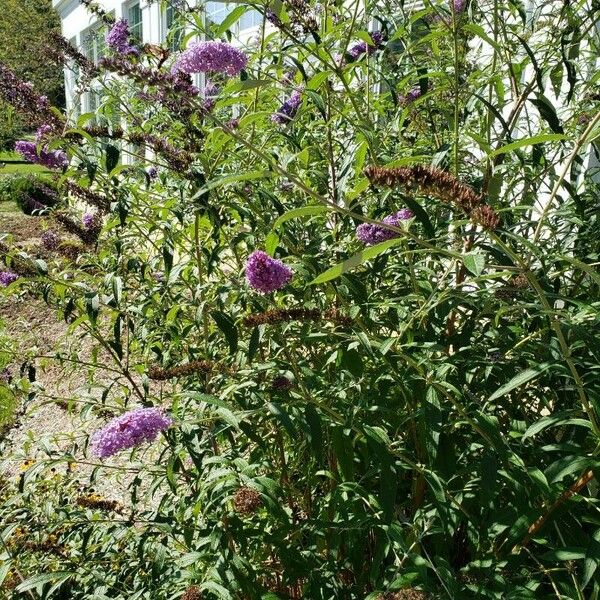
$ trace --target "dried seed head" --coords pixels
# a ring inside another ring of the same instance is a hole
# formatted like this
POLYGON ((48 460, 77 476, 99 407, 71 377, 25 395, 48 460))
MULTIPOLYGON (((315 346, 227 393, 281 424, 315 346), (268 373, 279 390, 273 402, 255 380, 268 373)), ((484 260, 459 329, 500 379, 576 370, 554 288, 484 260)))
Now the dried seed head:
POLYGON ((201 360, 196 360, 185 364, 170 368, 163 368, 155 365, 150 367, 148 373, 148 377, 153 380, 162 381, 177 377, 188 376, 197 373, 207 373, 213 370, 214 364, 209 361, 201 360))
POLYGON ((298 321, 304 322, 311 321, 315 322, 323 320, 332 322, 339 325, 348 326, 352 324, 353 320, 349 317, 341 314, 335 309, 329 309, 323 312, 318 309, 310 309, 302 307, 293 307, 289 309, 273 309, 260 313, 251 314, 245 317, 243 321, 244 325, 250 327, 254 327, 265 324, 275 324, 283 322, 298 321))
POLYGON ((275 391, 286 391, 292 388, 293 384, 291 380, 284 376, 278 376, 273 379, 272 384, 272 389, 275 391))
POLYGON ((428 600, 428 595, 421 591, 412 588, 408 588, 395 592, 387 592, 379 596, 376 600, 428 600))
POLYGON ((199 587, 195 586, 190 586, 186 591, 182 597, 182 600, 201 600, 202 596, 201 592, 199 587))
POLYGON ((181 598, 181 600, 202 600, 202 594, 198 586, 190 586, 185 592, 181 598))
POLYGON ((498 215, 492 207, 488 205, 481 205, 472 210, 470 214, 471 220, 476 224, 480 225, 485 229, 491 231, 496 230, 500 223, 500 219, 498 215))
POLYGON ((87 495, 78 497, 76 500, 77 505, 86 508, 103 510, 104 511, 112 511, 119 512, 122 510, 122 506, 117 501, 111 500, 106 500, 97 494, 93 493, 87 495))
POLYGON ((249 515, 255 513, 261 505, 262 503, 261 495, 254 489, 247 487, 241 487, 236 492, 233 498, 233 502, 235 511, 243 515, 249 515))

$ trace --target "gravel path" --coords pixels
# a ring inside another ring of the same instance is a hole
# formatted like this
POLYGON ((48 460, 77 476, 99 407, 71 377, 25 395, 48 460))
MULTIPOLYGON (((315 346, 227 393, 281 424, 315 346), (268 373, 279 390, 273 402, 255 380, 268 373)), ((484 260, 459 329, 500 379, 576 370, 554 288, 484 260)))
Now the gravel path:
MULTIPOLYGON (((115 386, 108 372, 96 369, 93 381, 88 369, 74 361, 93 362, 91 343, 68 330, 68 325, 60 320, 56 312, 41 301, 26 295, 0 296, 0 319, 4 324, 4 332, 15 342, 16 350, 11 369, 18 374, 21 365, 27 362, 35 367, 35 380, 32 385, 35 395, 32 401, 24 401, 15 424, 0 441, 0 473, 10 477, 19 475, 26 465, 51 458, 57 458, 67 450, 83 462, 75 468, 81 487, 88 489, 94 466, 86 463, 99 462, 84 456, 85 433, 93 431, 102 425, 110 415, 101 417, 91 409, 81 416, 83 406, 98 405, 102 394, 106 393, 106 402, 110 405, 123 395, 122 382, 115 386)), ((44 229, 40 218, 8 213, 0 215, 0 234, 8 234, 14 244, 25 250, 32 251, 39 248, 39 237, 44 229)), ((127 504, 129 495, 126 488, 132 476, 113 469, 107 469, 92 484, 93 489, 103 497, 127 504)), ((130 465, 126 453, 121 460, 110 461, 111 465, 130 465)), ((66 469, 66 463, 56 469, 66 469)))

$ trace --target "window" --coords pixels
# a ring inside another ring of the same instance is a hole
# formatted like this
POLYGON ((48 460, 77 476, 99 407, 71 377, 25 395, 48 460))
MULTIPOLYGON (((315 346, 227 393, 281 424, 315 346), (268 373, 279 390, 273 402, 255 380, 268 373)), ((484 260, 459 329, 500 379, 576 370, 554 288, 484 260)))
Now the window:
POLYGON ((220 24, 232 10, 233 7, 229 4, 224 2, 212 1, 208 1, 205 5, 205 9, 207 24, 220 24))
POLYGON ((127 19, 131 36, 134 39, 139 43, 143 43, 143 32, 142 13, 139 2, 130 5, 127 9, 127 19))
POLYGON ((262 24, 263 17, 261 13, 253 9, 246 12, 241 18, 239 22, 239 27, 240 31, 251 29, 258 27, 262 24))
POLYGON ((168 5, 165 11, 165 29, 169 42, 169 49, 173 52, 180 50, 182 41, 184 36, 184 24, 178 21, 179 11, 172 5, 168 5))
POLYGON ((99 26, 94 26, 82 34, 82 50, 84 55, 92 62, 97 63, 105 54, 106 45, 105 42, 105 37, 99 26))

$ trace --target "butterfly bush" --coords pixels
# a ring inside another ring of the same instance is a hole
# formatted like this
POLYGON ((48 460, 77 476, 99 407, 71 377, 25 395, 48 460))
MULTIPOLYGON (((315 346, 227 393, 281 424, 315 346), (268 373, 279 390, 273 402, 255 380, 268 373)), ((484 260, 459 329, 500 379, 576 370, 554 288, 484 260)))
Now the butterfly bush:
POLYGON ((204 41, 193 43, 177 57, 172 67, 172 72, 189 74, 198 73, 219 73, 230 76, 234 76, 240 73, 246 66, 248 58, 242 51, 228 43, 216 41, 204 41))
POLYGON ((5 271, 0 271, 0 286, 5 287, 9 286, 12 283, 16 281, 20 277, 17 273, 7 270, 3 270, 5 271))
MULTIPOLYGON (((395 238, 400 236, 401 234, 393 230, 374 223, 361 223, 356 230, 356 236, 359 240, 367 245, 372 245, 395 238)), ((402 223, 411 219, 415 215, 408 209, 401 209, 401 210, 385 217, 382 221, 385 225, 389 225, 397 228, 402 226, 402 223)))
POLYGON ((124 55, 138 54, 138 50, 129 43, 130 34, 128 22, 124 19, 120 19, 114 23, 106 35, 105 40, 108 46, 117 52, 124 55))
MULTIPOLYGON (((76 338, 52 350, 0 348, 0 369, 10 363, 28 412, 52 402, 52 391, 35 377, 48 364, 76 377, 75 392, 63 381, 56 411, 75 425, 51 445, 43 435, 34 468, 24 477, 0 476, 0 517, 12 589, 0 582, 0 597, 16 600, 28 591, 75 600, 106 598, 417 600, 462 599, 594 598, 600 591, 596 505, 600 429, 598 369, 600 318, 598 172, 594 151, 599 126, 597 78, 589 71, 600 53, 598 2, 542 2, 525 15, 519 2, 439 0, 356 6, 298 0, 241 6, 220 24, 203 17, 199 3, 177 2, 178 19, 185 28, 182 52, 162 44, 140 44, 134 54, 128 28, 91 0, 83 0, 107 35, 109 52, 95 64, 61 38, 52 47, 70 68, 79 67, 78 92, 103 91, 102 108, 92 115, 61 117, 37 90, 0 64, 0 97, 25 116, 31 136, 20 147, 34 161, 62 166, 48 174, 59 194, 34 193, 22 203, 38 214, 30 240, 0 236, 0 285, 20 300, 2 307, 3 314, 47 305, 76 338), (238 35, 250 11, 257 30, 238 35), (48 159, 59 147, 70 160, 48 159)), ((55 323, 41 310, 39 318, 53 335, 55 323)))
POLYGON ((263 251, 257 250, 252 253, 248 258, 246 264, 246 278, 250 286, 254 289, 265 294, 273 292, 284 287, 291 281, 293 274, 292 270, 281 261, 271 257, 263 251))
POLYGON ((62 150, 50 150, 46 147, 38 148, 38 145, 34 142, 23 140, 15 142, 15 151, 21 154, 28 162, 39 164, 50 169, 60 169, 65 168, 68 164, 68 155, 62 150))
POLYGON ((151 442, 155 440, 160 432, 165 430, 173 424, 172 419, 159 408, 137 408, 111 420, 105 427, 95 433, 91 439, 91 450, 94 455, 100 458, 107 458, 123 450, 133 448, 147 442, 151 442))
POLYGON ((279 124, 285 124, 293 119, 302 103, 302 93, 296 89, 285 101, 278 110, 278 111, 271 116, 272 121, 279 124))

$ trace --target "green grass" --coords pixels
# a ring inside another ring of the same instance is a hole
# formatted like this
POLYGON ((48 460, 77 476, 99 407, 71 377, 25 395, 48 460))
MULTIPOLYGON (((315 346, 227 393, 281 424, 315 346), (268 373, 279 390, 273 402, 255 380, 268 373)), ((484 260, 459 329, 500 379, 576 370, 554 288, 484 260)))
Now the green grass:
POLYGON ((26 164, 8 164, 0 165, 0 176, 6 174, 12 174, 17 173, 21 174, 36 173, 50 173, 44 166, 32 164, 24 163, 26 164))
POLYGON ((8 214, 12 215, 16 213, 19 214, 23 214, 22 212, 14 201, 0 201, 0 215, 8 214))
POLYGON ((4 150, 6 151, 0 151, 0 162, 10 160, 8 161, 22 160, 22 156, 18 153, 13 151, 4 150))

